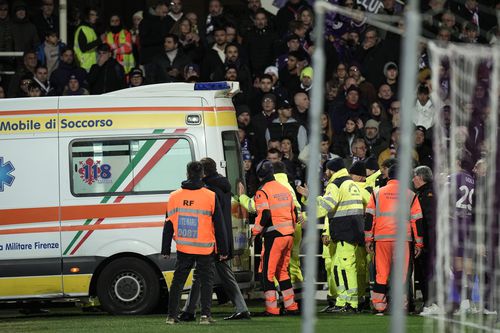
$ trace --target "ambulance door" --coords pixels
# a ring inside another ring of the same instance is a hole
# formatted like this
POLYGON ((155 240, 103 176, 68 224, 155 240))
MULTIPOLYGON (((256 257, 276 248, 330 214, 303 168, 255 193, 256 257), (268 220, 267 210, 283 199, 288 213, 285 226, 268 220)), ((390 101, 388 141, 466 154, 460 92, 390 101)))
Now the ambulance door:
POLYGON ((47 298, 62 296, 60 230, 58 134, 57 129, 57 108, 58 98, 47 97, 25 101, 17 101, 11 105, 11 101, 2 102, 1 110, 12 110, 10 116, 0 116, 0 128, 11 127, 6 131, 0 131, 0 299, 47 298), (15 109, 24 108, 23 114, 15 114, 15 109), (36 106, 36 109, 25 111, 30 106, 36 106))

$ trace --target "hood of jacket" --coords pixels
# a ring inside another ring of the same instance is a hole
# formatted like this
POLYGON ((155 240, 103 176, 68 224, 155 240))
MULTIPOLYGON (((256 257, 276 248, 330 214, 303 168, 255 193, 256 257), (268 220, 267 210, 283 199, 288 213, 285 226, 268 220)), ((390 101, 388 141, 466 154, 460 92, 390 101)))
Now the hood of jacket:
POLYGON ((343 177, 349 177, 350 179, 350 176, 347 169, 346 168, 342 168, 333 174, 328 182, 329 184, 336 180, 337 179, 343 177))
POLYGON ((207 186, 216 188, 220 189, 223 193, 227 194, 227 193, 231 194, 231 185, 227 179, 227 178, 219 174, 215 174, 215 175, 208 176, 204 178, 203 177, 203 181, 207 186))
POLYGON ((182 189, 192 190, 196 190, 201 188, 204 187, 204 183, 203 182, 201 179, 189 179, 184 181, 183 181, 181 185, 182 189))

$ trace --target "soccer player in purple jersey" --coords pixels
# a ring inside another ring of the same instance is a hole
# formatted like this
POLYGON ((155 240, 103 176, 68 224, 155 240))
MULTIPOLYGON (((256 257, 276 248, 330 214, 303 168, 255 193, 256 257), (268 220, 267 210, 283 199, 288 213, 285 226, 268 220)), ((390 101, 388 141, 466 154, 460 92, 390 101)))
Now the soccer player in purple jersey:
MULTIPOLYGON (((473 194, 475 187, 475 181, 471 171, 474 165, 470 153, 465 149, 457 152, 456 166, 457 172, 449 176, 450 193, 455 193, 455 197, 450 199, 451 201, 450 212, 451 248, 453 256, 452 261, 453 281, 454 293, 460 294, 461 287, 466 287, 466 299, 471 300, 473 284, 473 262, 474 254, 473 249, 474 231, 472 205, 473 194), (462 286, 463 275, 465 272, 465 286, 462 286)), ((453 302, 453 310, 459 310, 460 304, 457 298, 452 296, 453 302)))

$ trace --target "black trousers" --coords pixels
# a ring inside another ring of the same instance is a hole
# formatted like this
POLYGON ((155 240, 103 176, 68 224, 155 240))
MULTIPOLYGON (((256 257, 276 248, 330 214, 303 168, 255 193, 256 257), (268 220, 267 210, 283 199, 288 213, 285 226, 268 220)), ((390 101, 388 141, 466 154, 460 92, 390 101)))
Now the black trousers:
POLYGON ((168 310, 169 316, 174 318, 178 316, 180 298, 184 287, 185 282, 192 268, 196 265, 198 271, 197 278, 199 278, 201 285, 201 293, 200 297, 201 309, 201 315, 211 316, 211 304, 214 279, 214 272, 213 268, 214 260, 214 255, 202 255, 188 254, 181 252, 177 252, 177 257, 174 275, 169 294, 169 308, 168 310))

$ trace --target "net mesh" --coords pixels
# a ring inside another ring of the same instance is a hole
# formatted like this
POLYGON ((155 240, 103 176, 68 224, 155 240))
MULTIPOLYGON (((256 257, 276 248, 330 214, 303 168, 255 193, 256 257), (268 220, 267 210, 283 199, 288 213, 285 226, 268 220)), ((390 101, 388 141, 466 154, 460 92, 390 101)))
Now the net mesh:
POLYGON ((500 292, 499 218, 500 210, 498 191, 500 187, 500 178, 497 169, 499 161, 498 141, 499 53, 495 48, 450 44, 445 47, 431 43, 429 47, 432 75, 432 99, 437 111, 433 135, 435 157, 434 184, 437 206, 433 233, 436 251, 431 256, 432 270, 430 276, 432 298, 426 306, 436 306, 434 314, 428 322, 434 332, 450 331, 463 332, 472 330, 487 331, 499 329, 496 315, 484 316, 499 310, 500 292))

